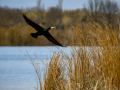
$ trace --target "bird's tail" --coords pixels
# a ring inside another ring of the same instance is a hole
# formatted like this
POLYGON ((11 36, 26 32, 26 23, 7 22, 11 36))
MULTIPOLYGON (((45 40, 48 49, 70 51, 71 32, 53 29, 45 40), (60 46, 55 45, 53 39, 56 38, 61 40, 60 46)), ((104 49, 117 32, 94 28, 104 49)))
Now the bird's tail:
POLYGON ((38 34, 36 33, 31 33, 31 36, 35 38, 39 37, 38 36, 38 34))

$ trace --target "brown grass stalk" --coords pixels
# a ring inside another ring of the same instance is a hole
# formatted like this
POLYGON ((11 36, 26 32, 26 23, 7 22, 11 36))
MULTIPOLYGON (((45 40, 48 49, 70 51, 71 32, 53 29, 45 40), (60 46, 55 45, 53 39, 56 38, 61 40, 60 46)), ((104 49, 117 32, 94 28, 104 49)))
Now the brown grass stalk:
MULTIPOLYGON (((82 26, 78 25, 77 27, 73 27, 75 42, 74 40, 76 46, 71 47, 71 55, 65 54, 67 53, 62 53, 62 54, 59 52, 54 53, 53 58, 51 58, 50 63, 46 65, 46 69, 44 75, 44 83, 42 86, 41 83, 43 83, 40 78, 40 89, 43 90, 119 90, 120 88, 120 51, 119 38, 117 37, 117 33, 118 33, 114 27, 114 29, 107 26, 106 25, 103 27, 96 23, 94 23, 94 24, 86 26, 87 25, 82 26), (88 32, 86 32, 87 30, 88 28, 88 32)), ((40 75, 36 72, 38 76, 40 75)))

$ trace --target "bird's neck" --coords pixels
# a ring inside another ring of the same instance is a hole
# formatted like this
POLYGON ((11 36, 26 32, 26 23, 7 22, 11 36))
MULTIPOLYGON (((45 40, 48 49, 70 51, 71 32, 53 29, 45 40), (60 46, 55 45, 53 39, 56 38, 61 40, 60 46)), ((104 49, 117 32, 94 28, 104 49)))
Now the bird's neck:
POLYGON ((45 30, 48 31, 51 29, 51 28, 50 27, 45 30))

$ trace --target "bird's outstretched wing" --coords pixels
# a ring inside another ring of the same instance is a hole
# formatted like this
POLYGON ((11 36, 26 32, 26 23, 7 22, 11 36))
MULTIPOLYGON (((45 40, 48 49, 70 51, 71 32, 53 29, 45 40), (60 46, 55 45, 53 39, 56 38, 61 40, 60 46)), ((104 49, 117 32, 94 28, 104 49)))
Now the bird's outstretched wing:
POLYGON ((23 15, 24 18, 27 23, 38 31, 39 30, 43 30, 43 28, 29 19, 29 18, 26 17, 26 15, 23 15))
POLYGON ((62 45, 54 39, 52 35, 48 32, 47 31, 44 35, 48 40, 57 45, 64 47, 63 45, 62 45))

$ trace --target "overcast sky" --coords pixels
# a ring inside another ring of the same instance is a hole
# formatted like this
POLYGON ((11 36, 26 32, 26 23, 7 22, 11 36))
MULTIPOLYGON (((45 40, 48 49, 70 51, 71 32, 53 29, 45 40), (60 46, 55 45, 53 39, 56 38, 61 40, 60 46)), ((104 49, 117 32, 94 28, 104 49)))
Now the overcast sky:
MULTIPOLYGON (((20 8, 35 7, 37 4, 37 0, 0 0, 0 6, 7 6, 13 8, 20 8)), ((76 9, 83 8, 83 5, 86 5, 87 7, 88 1, 89 0, 63 0, 63 10, 70 9, 76 9)), ((52 6, 53 7, 57 5, 58 4, 58 0, 42 0, 41 5, 44 6, 44 7, 47 11, 47 7, 48 8, 52 6)), ((120 0, 117 0, 118 4, 119 6, 120 4, 120 0)))

